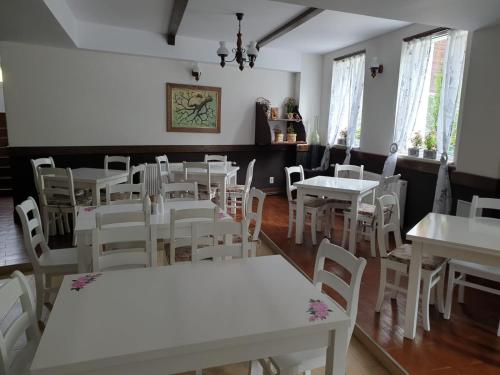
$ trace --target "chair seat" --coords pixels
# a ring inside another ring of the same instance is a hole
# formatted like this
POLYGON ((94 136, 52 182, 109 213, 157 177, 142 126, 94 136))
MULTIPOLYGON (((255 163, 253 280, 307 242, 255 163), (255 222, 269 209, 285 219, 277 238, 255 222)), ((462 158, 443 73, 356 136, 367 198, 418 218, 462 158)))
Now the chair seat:
MULTIPOLYGON (((71 207, 71 203, 69 197, 65 196, 61 196, 55 195, 55 196, 47 198, 47 204, 50 206, 56 206, 71 207)), ((88 206, 92 205, 92 196, 87 194, 82 194, 84 195, 75 196, 76 204, 82 206, 88 206)))
POLYGON ((299 374, 312 369, 323 367, 325 366, 326 358, 326 348, 319 348, 321 349, 308 350, 300 352, 292 353, 287 354, 275 357, 272 357, 272 361, 279 369, 279 374, 285 375, 288 374, 299 374))
POLYGON ((449 261, 450 268, 454 268, 456 271, 470 274, 474 276, 488 278, 488 276, 491 276, 491 279, 500 281, 500 268, 491 266, 486 266, 481 264, 453 259, 449 261))
MULTIPOLYGON (((404 244, 389 253, 387 259, 396 262, 408 265, 409 267, 411 259, 412 247, 410 244, 404 244)), ((422 259, 422 269, 433 271, 441 267, 446 260, 447 259, 443 258, 425 254, 423 254, 422 259)))
POLYGON ((65 249, 54 249, 43 253, 39 258, 39 262, 41 266, 69 266, 74 265, 76 268, 78 261, 78 257, 77 248, 69 248, 65 249))
MULTIPOLYGON (((310 196, 305 196, 304 199, 304 206, 309 207, 315 208, 320 207, 326 204, 327 204, 327 200, 323 198, 312 197, 310 196)), ((294 199, 293 202, 295 204, 298 202, 296 201, 298 200, 294 199)))
POLYGON ((244 192, 245 188, 245 185, 233 185, 226 187, 226 192, 229 193, 240 193, 244 192))

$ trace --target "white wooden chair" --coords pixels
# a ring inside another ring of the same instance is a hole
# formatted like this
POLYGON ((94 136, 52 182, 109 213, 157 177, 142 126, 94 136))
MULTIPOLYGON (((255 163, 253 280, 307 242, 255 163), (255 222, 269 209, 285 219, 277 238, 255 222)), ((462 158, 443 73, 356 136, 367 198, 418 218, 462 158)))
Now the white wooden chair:
POLYGON ((24 245, 33 268, 35 280, 36 292, 36 311, 37 319, 41 321, 44 302, 49 304, 51 296, 57 294, 58 288, 53 287, 52 280, 54 276, 77 273, 78 269, 77 261, 78 257, 77 248, 72 248, 51 250, 48 245, 42 229, 42 223, 36 202, 32 197, 28 197, 28 199, 15 207, 18 214, 22 225, 24 245), (38 256, 37 249, 41 249, 41 254, 38 256))
POLYGON ((113 169, 114 168, 109 168, 109 164, 113 163, 114 164, 123 164, 124 168, 124 169, 128 174, 130 170, 130 157, 128 156, 111 156, 105 155, 104 164, 104 168, 107 172, 109 169, 113 169))
MULTIPOLYGON (((361 279, 366 265, 366 260, 362 258, 358 258, 346 250, 338 246, 331 243, 328 239, 324 239, 321 243, 319 247, 316 259, 313 283, 322 291, 323 284, 334 290, 345 302, 346 306, 344 310, 350 319, 349 332, 349 340, 350 340, 356 321, 359 297, 361 279), (328 259, 339 265, 349 273, 350 277, 347 283, 345 279, 338 276, 332 271, 325 269, 325 259, 328 259)), ((266 375, 278 374, 281 375, 297 375, 301 373, 311 374, 311 370, 316 368, 323 367, 326 361, 326 348, 319 349, 287 354, 271 358, 268 361, 264 360, 259 361, 263 368, 266 375)), ((325 298, 331 299, 334 303, 340 307, 339 303, 329 296, 325 294, 325 298)))
MULTIPOLYGON (((370 251, 372 257, 376 257, 376 217, 375 213, 376 209, 376 204, 360 203, 358 207, 358 235, 367 236, 370 242, 370 251)), ((400 174, 383 178, 382 182, 375 191, 375 199, 387 194, 397 194, 398 183, 401 176, 400 174)), ((350 228, 350 209, 344 211, 343 235, 342 238, 342 246, 345 247, 347 242, 350 228)))
POLYGON ((227 155, 213 155, 205 154, 204 158, 204 162, 227 162, 227 155))
MULTIPOLYGON (((40 186, 39 168, 47 167, 51 168, 55 168, 55 163, 52 157, 45 158, 31 159, 32 170, 34 179, 35 186, 37 194, 39 201, 41 201, 40 196, 40 186)), ((49 228, 51 230, 51 234, 56 234, 58 224, 55 219, 55 215, 51 215, 50 219, 49 228)), ((69 226, 66 222, 68 218, 66 218, 64 223, 67 231, 70 231, 69 226)), ((62 224, 59 224, 60 228, 62 224)))
POLYGON ((33 300, 28 282, 24 275, 20 271, 15 271, 5 283, 0 286, 0 317, 5 317, 9 323, 6 331, 0 331, 0 373, 6 375, 26 375, 30 374, 30 367, 40 340, 41 335, 39 330, 32 300, 33 300), (23 337, 25 342, 23 346, 19 347, 23 337), (17 308, 17 303, 20 308, 17 308))
MULTIPOLYGON (((379 290, 375 311, 379 313, 385 296, 386 289, 392 290, 393 294, 390 298, 395 298, 398 292, 405 294, 407 293, 406 288, 400 286, 402 276, 407 278, 411 259, 412 246, 409 244, 403 244, 401 236, 400 223, 400 212, 398 199, 395 194, 381 196, 376 202, 377 236, 381 260, 381 266, 379 290), (390 232, 394 234, 396 248, 391 251, 389 249, 389 238, 390 232), (388 280, 388 271, 394 271, 394 284, 388 280)), ((429 306, 431 303, 431 296, 432 288, 436 286, 438 310, 444 312, 444 281, 447 259, 423 254, 422 261, 422 299, 423 319, 424 329, 430 332, 429 306)))
POLYGON ((243 185, 231 185, 226 188, 226 192, 227 208, 230 209, 232 214, 236 214, 237 207, 241 209, 242 216, 244 217, 246 210, 246 204, 251 186, 253 178, 253 173, 254 167, 256 160, 254 159, 249 162, 246 173, 245 184, 243 185))
POLYGON ((49 216, 55 217, 56 222, 60 224, 60 230, 63 234, 62 222, 65 216, 72 215, 73 226, 73 245, 76 246, 76 236, 74 230, 76 224, 77 206, 90 206, 92 203, 92 196, 82 195, 76 198, 75 194, 73 178, 72 172, 70 168, 40 168, 38 171, 40 179, 39 181, 40 191, 40 203, 44 226, 44 233, 48 241, 49 233, 49 216), (57 179, 57 185, 54 184, 54 178, 57 179))
POLYGON ((131 183, 124 183, 126 184, 106 185, 106 204, 111 205, 121 204, 125 204, 142 203, 145 196, 145 187, 144 183, 139 183, 135 184, 131 183))
POLYGON ((228 257, 247 258, 249 248, 248 241, 247 222, 243 218, 240 222, 228 221, 200 222, 196 222, 192 223, 191 246, 192 260, 193 264, 206 259, 220 260, 228 257), (241 242, 233 243, 227 239, 234 236, 241 238, 241 242), (211 238, 213 244, 205 246, 207 237, 211 238), (219 243, 220 238, 224 239, 222 244, 219 243))
POLYGON ((211 168, 210 163, 200 162, 189 162, 183 161, 183 182, 198 182, 198 189, 199 199, 204 200, 211 200, 216 198, 217 194, 217 188, 212 186, 211 181, 211 168))
POLYGON ((133 166, 130 169, 128 183, 132 184, 133 183, 145 183, 145 176, 146 172, 147 164, 141 164, 133 166), (138 176, 136 179, 136 175, 138 176))
POLYGON ((94 273, 105 270, 156 266, 156 246, 152 246, 150 221, 151 211, 150 203, 144 205, 144 209, 140 211, 127 212, 104 214, 96 213, 96 227, 92 232, 92 266, 94 273))
POLYGON ((362 180, 363 179, 364 167, 363 165, 359 166, 353 165, 345 165, 336 163, 334 169, 334 177, 340 177, 345 178, 358 179, 362 180))
POLYGON ((259 242, 259 237, 261 229, 262 222, 263 206, 266 195, 264 192, 253 187, 248 194, 247 202, 245 206, 246 208, 245 219, 249 225, 248 229, 249 235, 248 239, 250 248, 250 256, 256 256, 257 245, 259 242), (256 208, 254 211, 254 200, 257 200, 256 208))
MULTIPOLYGON (((194 208, 192 209, 183 209, 179 210, 173 209, 170 210, 170 229, 169 256, 170 264, 172 265, 176 263, 176 250, 179 248, 183 248, 191 246, 191 224, 196 221, 215 222, 217 219, 217 208, 194 208)), ((207 237, 203 242, 207 245, 212 243, 207 237)))
MULTIPOLYGON (((451 312, 453 295, 455 285, 459 285, 459 302, 464 304, 464 288, 468 287, 497 295, 500 295, 500 289, 499 289, 473 282, 473 280, 467 280, 467 275, 475 277, 489 280, 500 283, 500 268, 491 266, 487 266, 476 263, 453 259, 449 261, 449 269, 447 293, 444 318, 449 320, 451 312)), ((481 198, 477 196, 473 196, 469 216, 470 218, 483 217, 483 209, 500 210, 500 199, 488 198, 481 198)), ((500 320, 497 331, 497 336, 500 336, 500 320)), ((500 220, 494 219, 488 219, 498 221, 500 225, 500 220)))
POLYGON ((196 181, 194 182, 188 182, 166 183, 162 184, 161 193, 165 201, 187 201, 198 200, 198 185, 196 181))
MULTIPOLYGON (((325 236, 329 236, 330 226, 330 206, 327 199, 309 196, 304 196, 304 214, 310 216, 310 225, 312 241, 314 245, 317 243, 317 231, 318 221, 324 225, 325 236)), ((288 234, 288 238, 291 238, 293 226, 293 224, 296 220, 296 208, 297 203, 296 198, 293 197, 293 193, 297 188, 292 183, 292 175, 299 173, 299 181, 304 180, 304 173, 303 168, 300 164, 299 166, 285 167, 285 173, 289 213, 288 234)))
POLYGON ((162 155, 155 157, 155 159, 157 167, 158 185, 161 190, 161 186, 165 183, 169 183, 170 181, 170 174, 169 161, 167 156, 165 155, 162 155))

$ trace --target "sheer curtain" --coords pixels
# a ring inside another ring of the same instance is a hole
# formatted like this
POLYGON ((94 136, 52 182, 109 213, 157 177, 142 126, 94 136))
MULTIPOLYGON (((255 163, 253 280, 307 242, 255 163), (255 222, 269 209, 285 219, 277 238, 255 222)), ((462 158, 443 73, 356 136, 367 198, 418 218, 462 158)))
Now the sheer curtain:
POLYGON ((397 102, 395 122, 395 127, 393 141, 397 144, 400 151, 405 151, 407 141, 413 130, 416 122, 418 111, 423 95, 424 84, 430 56, 432 40, 431 35, 423 38, 414 39, 403 44, 400 67, 398 97, 397 102))
POLYGON ((350 77, 347 95, 350 103, 350 108, 348 108, 346 150, 346 157, 343 164, 350 164, 350 153, 354 143, 356 129, 358 124, 363 93, 364 83, 365 54, 360 54, 350 58, 350 77))
POLYGON ((461 91, 468 31, 456 30, 451 30, 450 32, 443 70, 443 82, 441 92, 441 99, 438 117, 437 136, 437 140, 438 152, 441 153, 441 163, 438 175, 433 207, 433 212, 448 214, 451 210, 451 189, 448 172, 448 151, 450 144, 451 135, 459 104, 461 91))

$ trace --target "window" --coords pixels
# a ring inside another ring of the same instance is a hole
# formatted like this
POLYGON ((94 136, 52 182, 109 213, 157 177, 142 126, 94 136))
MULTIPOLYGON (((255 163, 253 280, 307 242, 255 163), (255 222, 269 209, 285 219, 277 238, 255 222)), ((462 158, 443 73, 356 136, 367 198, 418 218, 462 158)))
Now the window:
MULTIPOLYGON (((407 153, 413 156, 423 156, 423 151, 416 149, 431 150, 438 149, 438 138, 442 136, 442 131, 438 127, 443 89, 443 78, 445 73, 447 53, 450 47, 450 30, 445 30, 430 35, 420 40, 414 40, 404 43, 402 52, 396 120, 395 141, 399 144, 399 153, 407 153), (398 126, 407 129, 398 131, 398 126), (407 106, 406 111, 402 106, 407 106)), ((454 112, 448 149, 436 152, 434 157, 439 159, 441 151, 447 151, 449 162, 454 159, 455 153, 459 108, 458 104, 453 108, 454 112)), ((461 89, 458 89, 456 103, 460 102, 461 89)), ((426 157, 433 157, 432 152, 426 152, 426 157)), ((460 73, 459 81, 461 88, 462 73, 460 73)), ((465 55, 465 44, 463 44, 463 55, 465 55)), ((457 62, 463 65, 463 59, 457 62)))
POLYGON ((361 131, 361 125, 365 68, 365 53, 361 52, 344 58, 337 59, 333 62, 332 71, 332 79, 328 133, 328 144, 346 144, 347 147, 359 147, 361 131))

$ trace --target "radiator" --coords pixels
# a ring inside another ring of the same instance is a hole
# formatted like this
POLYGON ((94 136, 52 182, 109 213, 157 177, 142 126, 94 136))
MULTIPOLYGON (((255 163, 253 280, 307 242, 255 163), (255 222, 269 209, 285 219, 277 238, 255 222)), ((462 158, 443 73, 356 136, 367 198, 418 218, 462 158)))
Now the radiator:
POLYGON ((145 186, 146 194, 150 196, 158 195, 160 192, 160 182, 158 176, 157 165, 155 164, 146 164, 145 181, 145 186))
MULTIPOLYGON (((400 179, 398 183, 398 197, 400 205, 400 221, 402 227, 404 224, 404 219, 406 200, 407 185, 407 181, 400 179)), ((371 172, 364 171, 363 175, 363 179, 370 180, 379 181, 382 175, 371 172)), ((372 204, 372 194, 363 199, 363 202, 372 204)))

